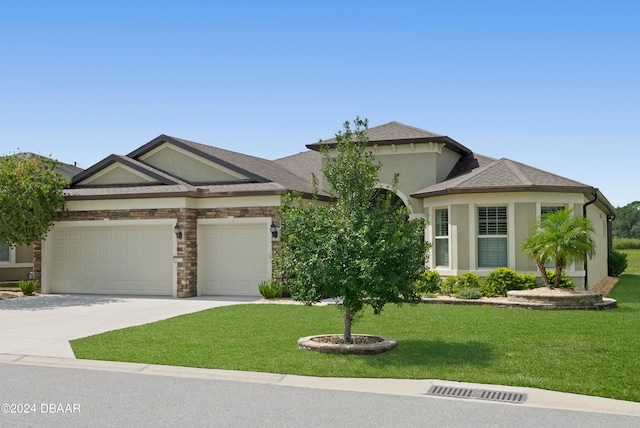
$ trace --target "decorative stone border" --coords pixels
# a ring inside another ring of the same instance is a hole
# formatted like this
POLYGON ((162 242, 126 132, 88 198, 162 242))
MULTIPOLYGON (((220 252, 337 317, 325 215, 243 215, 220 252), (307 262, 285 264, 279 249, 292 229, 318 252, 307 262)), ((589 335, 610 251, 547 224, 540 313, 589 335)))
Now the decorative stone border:
POLYGON ((532 290, 512 290, 507 292, 507 300, 511 302, 516 302, 528 304, 534 304, 554 307, 554 309, 608 309, 617 306, 617 302, 612 299, 603 298, 603 294, 596 292, 555 289, 539 288, 532 290))
POLYGON ((332 343, 326 339, 337 338, 342 338, 342 335, 334 334, 327 334, 323 335, 319 335, 303 337, 298 340, 298 348, 323 353, 344 354, 369 355, 380 354, 395 347, 398 344, 396 340, 388 337, 368 334, 353 334, 352 337, 357 342, 358 339, 377 339, 372 343, 332 343))
POLYGON ((487 306, 507 308, 516 308, 536 310, 600 310, 617 308, 617 301, 610 298, 603 297, 602 293, 577 291, 560 289, 558 290, 549 290, 545 288, 524 291, 520 290, 513 290, 508 292, 508 297, 504 298, 488 298, 484 297, 479 299, 459 299, 452 297, 423 298, 422 302, 428 304, 469 305, 478 306, 487 306))

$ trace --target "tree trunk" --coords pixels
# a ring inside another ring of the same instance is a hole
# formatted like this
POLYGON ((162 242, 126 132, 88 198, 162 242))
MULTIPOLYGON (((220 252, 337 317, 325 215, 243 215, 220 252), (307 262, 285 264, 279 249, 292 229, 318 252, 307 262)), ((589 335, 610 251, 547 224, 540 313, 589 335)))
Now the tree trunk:
POLYGON ((344 330, 343 337, 344 343, 351 343, 352 340, 351 335, 351 327, 352 319, 351 315, 350 308, 346 306, 344 306, 344 330))
POLYGON ((546 272, 546 268, 542 262, 537 261, 536 263, 540 272, 545 286, 551 289, 553 288, 552 284, 550 284, 550 282, 546 272))
POLYGON ((556 275, 554 283, 554 288, 555 288, 559 287, 563 270, 563 268, 561 265, 557 264, 556 265, 556 275))

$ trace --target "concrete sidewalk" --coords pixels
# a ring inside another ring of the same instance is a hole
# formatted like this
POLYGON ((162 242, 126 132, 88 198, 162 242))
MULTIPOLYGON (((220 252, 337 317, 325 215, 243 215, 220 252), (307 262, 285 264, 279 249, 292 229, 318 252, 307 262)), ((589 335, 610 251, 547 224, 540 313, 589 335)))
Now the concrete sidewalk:
POLYGON ((132 326, 140 325, 211 308, 255 301, 256 297, 197 297, 186 299, 178 299, 167 297, 146 297, 91 295, 63 295, 50 294, 31 297, 6 300, 0 300, 0 353, 24 355, 75 358, 69 342, 71 340, 132 326))
MULTIPOLYGON (((48 357, 27 356, 0 354, 0 364, 13 364, 43 366, 77 369, 121 372, 146 375, 196 378, 237 382, 246 382, 304 388, 408 396, 420 396, 426 399, 448 400, 457 398, 442 398, 425 395, 432 385, 499 391, 505 391, 528 395, 527 400, 520 404, 503 403, 503 405, 520 406, 636 416, 640 417, 640 403, 529 388, 465 383, 435 380, 390 379, 346 378, 322 378, 303 376, 253 372, 168 366, 136 363, 128 363, 48 357)), ((481 401, 485 403, 496 403, 491 401, 481 401)))

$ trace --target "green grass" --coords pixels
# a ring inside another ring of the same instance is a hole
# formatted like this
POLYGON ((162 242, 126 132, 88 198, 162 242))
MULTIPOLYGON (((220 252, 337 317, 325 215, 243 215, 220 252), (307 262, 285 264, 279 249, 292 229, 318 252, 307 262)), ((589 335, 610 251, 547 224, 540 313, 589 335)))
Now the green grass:
POLYGON ((624 273, 631 274, 640 274, 640 250, 620 250, 627 255, 627 259, 628 265, 624 273))
POLYGON ((218 308, 154 323, 72 341, 72 346, 77 358, 255 371, 316 376, 437 379, 532 387, 635 401, 640 401, 640 345, 638 339, 638 326, 640 322, 640 276, 624 274, 610 295, 619 301, 619 309, 604 311, 535 311, 498 308, 442 305, 388 306, 380 317, 367 312, 354 324, 354 333, 372 333, 390 336, 398 340, 398 347, 384 354, 375 356, 326 355, 297 349, 297 339, 306 335, 341 332, 341 314, 336 307, 310 307, 286 305, 243 305, 218 308))

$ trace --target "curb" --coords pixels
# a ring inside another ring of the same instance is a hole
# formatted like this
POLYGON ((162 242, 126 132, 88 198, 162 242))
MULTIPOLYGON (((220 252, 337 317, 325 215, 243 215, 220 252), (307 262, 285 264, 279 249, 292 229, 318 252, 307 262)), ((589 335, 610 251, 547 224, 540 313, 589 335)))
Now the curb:
MULTIPOLYGON (((526 402, 519 404, 491 402, 492 404, 521 406, 636 416, 640 416, 640 403, 597 397, 543 390, 532 388, 477 384, 437 380, 349 378, 332 378, 253 372, 157 365, 151 364, 72 359, 68 358, 29 356, 13 354, 0 354, 0 364, 16 364, 90 370, 121 372, 148 375, 194 378, 238 382, 243 382, 305 388, 420 397, 426 399, 460 399, 457 398, 426 396, 432 385, 527 394, 528 398, 526 402)), ((488 403, 484 401, 464 398, 467 400, 488 403)))

